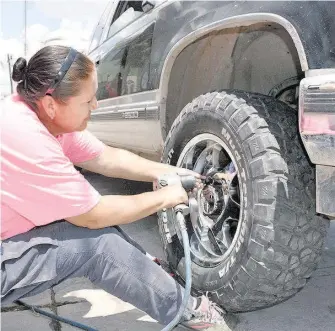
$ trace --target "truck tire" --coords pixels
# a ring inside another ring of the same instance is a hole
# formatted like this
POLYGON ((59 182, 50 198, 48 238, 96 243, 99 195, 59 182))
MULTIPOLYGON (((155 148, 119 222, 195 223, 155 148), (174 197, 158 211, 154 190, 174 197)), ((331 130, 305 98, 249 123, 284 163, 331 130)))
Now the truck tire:
MULTIPOLYGON (((207 146, 210 139, 221 142, 224 147, 221 152, 231 156, 237 175, 238 188, 240 197, 237 223, 231 234, 231 244, 215 262, 200 260, 207 259, 207 251, 198 258, 192 257, 192 287, 194 293, 208 293, 212 299, 229 312, 243 312, 255 310, 275 305, 291 297, 303 288, 320 260, 329 221, 315 213, 315 172, 304 151, 298 132, 298 121, 296 112, 284 103, 263 95, 235 90, 209 93, 198 97, 186 106, 175 120, 166 139, 161 162, 176 165, 183 151, 191 141, 201 141, 201 137, 205 137, 207 146)), ((182 281, 184 275, 184 261, 182 244, 170 209, 159 214, 159 227, 165 252, 169 262, 182 281)), ((192 236, 192 227, 188 221, 189 235, 192 236)), ((191 147, 193 154, 196 147, 191 147)))

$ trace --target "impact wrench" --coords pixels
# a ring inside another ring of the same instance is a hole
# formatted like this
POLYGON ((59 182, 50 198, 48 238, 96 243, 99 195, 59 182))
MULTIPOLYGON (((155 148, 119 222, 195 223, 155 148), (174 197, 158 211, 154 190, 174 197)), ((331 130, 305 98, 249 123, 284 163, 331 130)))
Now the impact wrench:
MULTIPOLYGON (((190 213, 189 207, 185 204, 179 204, 173 208, 176 215, 176 226, 178 226, 182 236, 185 259, 185 291, 181 306, 176 316, 167 326, 162 329, 162 331, 169 331, 174 329, 179 323, 187 306, 189 300, 191 289, 191 264, 189 240, 184 217, 190 213)), ((181 176, 174 174, 170 174, 160 177, 154 184, 156 190, 169 185, 181 184, 186 191, 192 191, 196 184, 196 177, 189 175, 185 176, 181 176)), ((77 322, 48 312, 36 307, 30 305, 18 299, 15 303, 16 303, 31 310, 36 314, 43 315, 53 320, 65 323, 82 330, 91 331, 98 331, 98 330, 86 325, 77 322)))

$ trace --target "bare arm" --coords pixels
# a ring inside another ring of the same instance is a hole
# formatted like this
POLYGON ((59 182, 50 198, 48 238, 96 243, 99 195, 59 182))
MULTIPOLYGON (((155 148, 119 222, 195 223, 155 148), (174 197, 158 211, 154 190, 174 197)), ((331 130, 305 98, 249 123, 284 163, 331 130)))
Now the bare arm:
POLYGON ((172 207, 183 202, 187 203, 188 197, 183 188, 179 185, 173 185, 175 186, 166 187, 154 192, 148 192, 136 195, 129 196, 111 195, 103 196, 98 204, 88 212, 78 216, 67 218, 66 220, 78 226, 86 227, 91 229, 95 229, 130 223, 155 213, 164 208, 172 207))
MULTIPOLYGON (((126 150, 105 146, 103 153, 98 157, 92 160, 77 164, 81 168, 110 177, 127 179, 141 181, 151 182, 157 179, 161 175, 169 173, 176 173, 181 174, 192 173, 188 170, 179 168, 165 164, 148 160, 126 150)), ((198 174, 192 172, 193 176, 198 174)))

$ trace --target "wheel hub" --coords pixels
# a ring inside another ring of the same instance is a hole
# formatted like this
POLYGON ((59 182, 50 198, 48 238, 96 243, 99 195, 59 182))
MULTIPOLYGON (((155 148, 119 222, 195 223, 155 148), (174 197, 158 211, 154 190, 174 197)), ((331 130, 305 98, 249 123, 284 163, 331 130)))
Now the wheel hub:
POLYGON ((223 194, 222 190, 217 190, 215 187, 211 186, 207 186, 201 193, 200 199, 199 203, 203 210, 205 215, 215 215, 219 214, 222 210, 223 206, 222 205, 222 194, 223 194))

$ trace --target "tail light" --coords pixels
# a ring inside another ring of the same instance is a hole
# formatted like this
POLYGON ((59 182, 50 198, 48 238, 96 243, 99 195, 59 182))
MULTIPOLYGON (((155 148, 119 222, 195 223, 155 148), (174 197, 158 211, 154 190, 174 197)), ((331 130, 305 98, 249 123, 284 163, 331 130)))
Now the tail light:
POLYGON ((335 166, 335 70, 329 69, 330 74, 307 77, 301 81, 300 86, 299 111, 299 124, 300 134, 306 150, 309 156, 311 162, 317 165, 322 165, 335 166))
POLYGON ((300 86, 299 122, 299 125, 301 134, 312 135, 335 135, 335 73, 330 75, 309 77, 302 80, 300 86))

